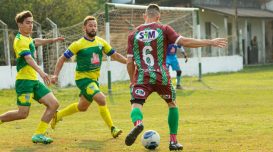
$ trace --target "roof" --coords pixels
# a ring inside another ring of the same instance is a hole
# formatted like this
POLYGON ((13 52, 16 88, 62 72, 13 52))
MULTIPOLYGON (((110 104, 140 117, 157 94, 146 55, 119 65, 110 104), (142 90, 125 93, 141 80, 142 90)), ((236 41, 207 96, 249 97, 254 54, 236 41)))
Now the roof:
MULTIPOLYGON (((244 8, 239 8, 237 9, 238 17, 243 17, 260 18, 273 18, 273 12, 272 12, 265 10, 258 9, 244 8)), ((201 8, 216 12, 225 14, 235 16, 235 9, 233 8, 227 8, 211 7, 206 7, 208 6, 203 7, 199 6, 201 8)))

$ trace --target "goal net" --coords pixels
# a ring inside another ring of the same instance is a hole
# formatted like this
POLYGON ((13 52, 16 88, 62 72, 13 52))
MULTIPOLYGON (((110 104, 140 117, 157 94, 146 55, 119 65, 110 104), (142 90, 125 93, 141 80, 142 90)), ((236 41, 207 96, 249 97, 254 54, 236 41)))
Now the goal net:
MULTIPOLYGON (((133 28, 138 26, 144 23, 143 15, 147 6, 121 4, 107 3, 105 9, 106 10, 101 10, 92 15, 97 18, 98 26, 98 30, 97 35, 103 38, 108 41, 113 48, 126 57, 127 38, 129 33, 133 28)), ((162 7, 160 7, 161 11, 161 17, 160 22, 167 24, 173 27, 175 31, 183 36, 188 37, 192 37, 197 38, 197 8, 192 8, 162 7)), ((45 66, 49 73, 53 73, 50 69, 54 69, 57 57, 62 54, 69 45, 74 41, 78 39, 83 36, 82 26, 83 24, 82 22, 71 26, 63 28, 58 28, 58 36, 65 36, 65 41, 60 43, 57 49, 59 48, 57 56, 55 50, 56 46, 53 45, 43 49, 49 49, 49 51, 43 51, 48 54, 44 54, 44 61, 45 66)), ((111 74, 112 81, 119 81, 128 80, 128 76, 125 64, 121 66, 115 62, 107 62, 106 56, 102 59, 107 63, 102 65, 101 72, 100 80, 105 84, 109 82, 108 77, 109 77, 108 73, 109 67, 106 65, 111 65, 110 68, 112 72, 112 76, 111 74)), ((197 57, 197 50, 185 49, 189 57, 197 57)), ((46 32, 46 37, 51 37, 55 35, 53 30, 47 33, 46 32)), ((178 57, 182 57, 182 54, 178 52, 178 57)), ((71 69, 73 69, 75 65, 71 64, 71 69)), ((66 75, 65 77, 60 79, 66 79, 66 75)))

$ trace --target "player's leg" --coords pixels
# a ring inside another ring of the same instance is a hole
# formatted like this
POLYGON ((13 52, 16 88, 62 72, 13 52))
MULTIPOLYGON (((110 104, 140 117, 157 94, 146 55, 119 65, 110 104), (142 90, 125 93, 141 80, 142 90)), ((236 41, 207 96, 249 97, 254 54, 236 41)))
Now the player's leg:
POLYGON ((42 104, 46 106, 46 109, 42 116, 41 120, 33 136, 32 137, 32 141, 35 143, 41 143, 48 144, 54 141, 50 138, 45 136, 47 130, 49 126, 49 122, 50 122, 59 106, 58 102, 56 98, 50 90, 40 82, 37 82, 37 85, 35 85, 34 90, 34 99, 38 101, 42 104))
POLYGON ((63 117, 69 116, 73 114, 78 112, 82 112, 86 111, 92 102, 92 97, 93 93, 92 89, 92 85, 90 84, 91 80, 87 79, 82 79, 84 80, 78 80, 76 81, 77 87, 81 90, 79 102, 75 102, 60 110, 55 114, 51 122, 51 128, 54 129, 55 129, 57 123, 62 120, 63 117))
POLYGON ((3 122, 8 122, 16 120, 25 119, 28 117, 30 107, 28 106, 18 106, 18 110, 12 110, 7 112, 0 115, 0 124, 5 123, 3 122))
POLYGON ((177 78, 176 83, 176 89, 182 89, 181 82, 181 76, 182 72, 178 61, 177 58, 175 58, 172 63, 172 69, 176 71, 177 73, 176 80, 177 78))
POLYGON ((143 131, 144 127, 142 122, 143 118, 142 110, 143 104, 144 104, 146 99, 153 91, 153 90, 150 85, 134 85, 133 87, 132 85, 130 89, 131 93, 131 119, 134 125, 134 127, 126 137, 125 142, 125 143, 127 146, 131 146, 135 141, 138 135, 143 131))
POLYGON ((182 84, 181 86, 182 78, 182 71, 180 70, 175 71, 177 72, 177 78, 176 76, 177 80, 176 83, 177 81, 176 89, 182 89, 182 84))
POLYGON ((21 80, 17 80, 15 85, 17 96, 17 100, 18 110, 12 110, 0 115, 0 124, 3 124, 1 123, 17 120, 24 119, 28 117, 29 111, 33 97, 33 83, 30 83, 33 81, 21 80))
POLYGON ((85 112, 88 108, 90 106, 91 102, 88 101, 84 96, 85 95, 80 95, 79 102, 75 102, 60 110, 56 112, 51 122, 51 128, 54 129, 55 129, 56 126, 58 122, 62 120, 63 118, 71 115, 78 112, 85 112))
POLYGON ((131 146, 135 141, 139 134, 143 131, 144 127, 142 121, 143 119, 142 108, 145 101, 145 99, 133 99, 135 100, 131 100, 131 105, 132 103, 131 109, 132 107, 131 114, 131 119, 134 125, 134 127, 129 133, 126 137, 125 142, 125 143, 127 146, 131 146))
POLYGON ((114 125, 112 120, 111 115, 108 108, 106 104, 106 99, 105 95, 101 92, 100 93, 99 87, 97 82, 93 82, 93 87, 91 87, 95 90, 93 90, 94 94, 93 95, 93 99, 98 105, 99 110, 100 114, 104 121, 110 129, 111 131, 112 136, 115 138, 119 136, 122 132, 123 131, 115 126, 114 125))
POLYGON ((169 110, 168 117, 168 122, 170 134, 170 140, 169 149, 172 150, 182 150, 183 148, 183 146, 177 142, 176 135, 177 135, 179 118, 179 111, 175 101, 176 97, 176 93, 175 90, 171 84, 170 84, 166 86, 157 86, 156 89, 157 93, 165 100, 168 105, 169 110))

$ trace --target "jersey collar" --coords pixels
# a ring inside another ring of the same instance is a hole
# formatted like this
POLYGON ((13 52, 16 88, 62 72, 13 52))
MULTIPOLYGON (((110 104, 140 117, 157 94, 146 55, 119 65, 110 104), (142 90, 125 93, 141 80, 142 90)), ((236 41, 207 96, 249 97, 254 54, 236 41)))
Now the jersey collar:
POLYGON ((92 42, 96 41, 95 40, 95 38, 93 39, 92 40, 87 38, 88 37, 83 36, 85 40, 92 42))

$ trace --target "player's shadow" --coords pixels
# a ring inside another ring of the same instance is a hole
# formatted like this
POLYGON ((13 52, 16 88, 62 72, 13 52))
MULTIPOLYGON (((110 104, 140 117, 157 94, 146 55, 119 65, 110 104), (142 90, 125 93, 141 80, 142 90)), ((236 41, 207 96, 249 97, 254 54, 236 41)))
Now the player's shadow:
POLYGON ((104 149, 106 145, 105 145, 109 139, 107 140, 102 141, 94 140, 82 140, 78 145, 78 147, 86 149, 90 151, 102 151, 103 147, 104 149))
POLYGON ((33 147, 25 147, 19 146, 21 147, 17 147, 10 151, 13 152, 33 152, 37 151, 37 149, 33 147))
POLYGON ((191 96, 195 91, 196 90, 179 90, 177 91, 176 92, 176 96, 185 96, 183 97, 187 96, 191 96))
POLYGON ((48 151, 49 148, 50 150, 53 146, 53 144, 46 144, 48 145, 37 143, 39 144, 33 144, 33 146, 19 146, 11 150, 11 152, 31 152, 44 151, 48 151))

